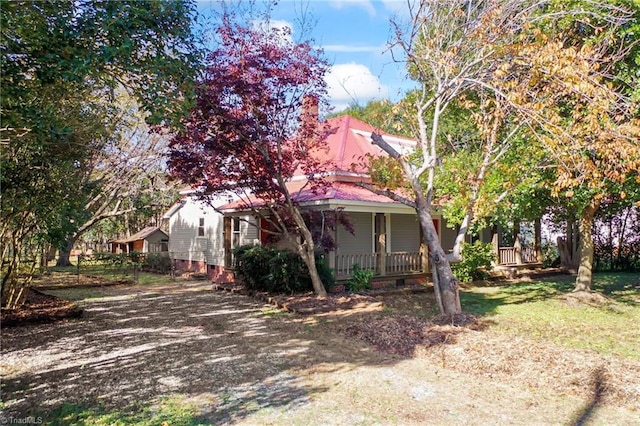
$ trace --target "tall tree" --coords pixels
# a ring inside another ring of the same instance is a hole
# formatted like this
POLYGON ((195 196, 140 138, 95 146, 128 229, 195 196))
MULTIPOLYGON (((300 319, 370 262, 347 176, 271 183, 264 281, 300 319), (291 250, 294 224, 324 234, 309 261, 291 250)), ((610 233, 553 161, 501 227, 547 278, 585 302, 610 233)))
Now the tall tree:
POLYGON ((50 240, 54 228, 68 227, 70 209, 83 207, 69 188, 76 188, 83 177, 86 163, 106 146, 119 121, 119 112, 110 102, 116 89, 121 86, 132 93, 152 122, 176 122, 189 101, 193 78, 197 72, 200 53, 192 29, 195 7, 191 1, 132 1, 64 0, 60 1, 17 1, 0 3, 2 107, 0 111, 2 149, 0 157, 3 224, 1 232, 4 259, 10 259, 2 269, 2 301, 11 305, 19 304, 24 293, 16 278, 16 272, 26 247, 59 242, 50 240))
POLYGON ((75 186, 66 189, 73 204, 68 204, 65 214, 67 221, 62 221, 60 227, 54 227, 48 231, 50 235, 58 233, 57 237, 52 239, 60 242, 57 266, 68 266, 71 251, 80 237, 103 220, 129 214, 141 209, 166 209, 172 201, 165 200, 165 204, 160 203, 163 193, 176 186, 176 182, 169 183, 164 168, 168 145, 168 137, 150 129, 132 99, 121 93, 116 101, 122 113, 120 121, 101 149, 93 154, 90 159, 83 163, 81 176, 77 180, 75 186))
POLYGON ((216 30, 219 42, 208 57, 206 72, 198 88, 196 106, 184 123, 184 131, 174 137, 171 143, 170 167, 175 176, 201 190, 205 200, 209 194, 232 192, 244 200, 244 207, 272 222, 272 231, 278 231, 295 247, 309 269, 315 293, 322 297, 327 294, 316 269, 313 237, 298 207, 301 194, 322 190, 322 164, 314 158, 314 151, 322 148, 326 136, 317 121, 317 108, 325 102, 326 86, 323 78, 328 66, 310 42, 292 42, 289 28, 275 28, 270 25, 267 11, 259 23, 244 23, 236 16, 225 14, 216 30), (291 185, 294 175, 305 175, 307 180, 294 189, 291 185))
MULTIPOLYGON (((529 129, 543 147, 547 155, 555 165, 555 178, 552 182, 554 193, 578 213, 578 229, 580 237, 578 241, 579 263, 575 291, 590 291, 592 282, 593 244, 592 230, 595 216, 601 204, 629 179, 637 179, 637 172, 640 168, 640 119, 638 115, 638 104, 632 100, 627 86, 612 78, 616 63, 625 62, 630 50, 623 44, 621 49, 616 35, 628 24, 629 14, 627 10, 615 8, 616 14, 594 15, 592 20, 600 23, 607 37, 576 36, 574 32, 532 31, 526 40, 522 39, 521 54, 528 60, 507 64, 501 70, 505 76, 519 75, 517 86, 506 78, 503 88, 511 93, 510 101, 526 114, 529 129)), ((589 23, 590 19, 582 19, 582 26, 589 23)))
MULTIPOLYGON (((569 16, 552 26, 552 33, 563 35, 563 44, 574 50, 581 66, 577 70, 589 70, 580 88, 572 87, 572 92, 581 91, 583 95, 580 100, 570 104, 564 101, 557 103, 556 109, 549 110, 565 120, 568 133, 576 136, 568 145, 565 137, 557 141, 563 148, 556 151, 562 157, 555 187, 561 198, 566 197, 568 203, 577 214, 577 244, 574 255, 578 259, 575 291, 591 291, 594 249, 592 233, 595 217, 603 204, 609 204, 614 200, 627 197, 623 188, 637 184, 640 164, 640 50, 637 35, 640 30, 640 3, 633 0, 611 0, 602 5, 596 5, 587 1, 575 0, 570 3, 591 13, 583 19, 569 16), (593 13, 604 6, 613 14, 593 13)), ((569 5, 554 1, 549 8, 556 13, 564 11, 569 5)), ((559 90, 566 95, 567 90, 559 90)))
MULTIPOLYGON (((447 314, 454 314, 461 311, 458 289, 458 282, 452 272, 449 259, 442 248, 432 220, 436 170, 442 154, 440 122, 447 109, 459 98, 473 88, 482 88, 491 77, 504 45, 509 43, 523 23, 519 2, 478 2, 426 0, 410 3, 409 24, 398 21, 392 23, 396 37, 392 42, 393 48, 402 52, 402 59, 406 61, 409 75, 423 86, 414 100, 414 113, 419 142, 416 152, 409 155, 401 155, 379 135, 372 135, 373 141, 398 162, 405 178, 415 195, 415 203, 423 233, 424 242, 429 248, 434 285, 441 312, 447 314)), ((492 160, 492 155, 501 155, 502 148, 487 148, 484 163, 486 168, 492 160)), ((500 113, 494 119, 500 120, 500 113)))
MULTIPOLYGON (((409 24, 403 27, 399 21, 393 23, 396 36, 392 46, 402 52, 410 76, 421 83, 421 92, 415 101, 415 117, 419 134, 417 151, 403 156, 378 135, 372 135, 373 140, 397 162, 416 197, 416 205, 425 241, 431 253, 433 277, 442 312, 455 313, 460 311, 457 282, 451 271, 448 257, 444 254, 431 219, 435 188, 436 169, 445 150, 439 137, 441 120, 448 109, 464 96, 474 94, 480 99, 489 99, 491 103, 486 105, 478 127, 485 145, 479 171, 468 183, 471 200, 477 196, 487 170, 495 160, 492 155, 499 157, 511 149, 509 139, 514 133, 527 131, 538 148, 529 150, 529 161, 537 162, 536 154, 546 153, 559 171, 555 186, 560 189, 568 180, 561 168, 569 163, 562 158, 563 148, 573 147, 575 153, 589 152, 588 143, 594 142, 605 148, 613 133, 627 135, 615 141, 624 141, 626 165, 633 167, 635 163, 630 137, 634 126, 611 121, 613 111, 622 112, 610 101, 618 96, 596 77, 597 63, 609 59, 600 49, 603 43, 596 43, 580 53, 567 44, 565 39, 545 39, 538 22, 552 23, 572 14, 585 18, 599 14, 608 25, 615 25, 624 20, 624 10, 606 5, 586 11, 566 9, 560 13, 548 12, 544 6, 550 2, 505 0, 499 1, 457 1, 423 0, 411 4, 409 24), (594 100, 594 112, 582 107, 594 100), (596 129, 592 125, 603 119, 607 123, 596 129), (580 104, 580 108, 562 109, 562 105, 574 106, 580 104), (566 110, 576 111, 574 118, 566 110), (513 115, 519 119, 505 119, 513 115)), ((610 153, 599 154, 598 164, 607 170, 606 161, 612 159, 610 153)), ((583 164, 570 155, 571 162, 583 164)), ((471 218, 474 211, 468 210, 467 217, 471 218)), ((615 168, 608 167, 611 177, 615 168)))

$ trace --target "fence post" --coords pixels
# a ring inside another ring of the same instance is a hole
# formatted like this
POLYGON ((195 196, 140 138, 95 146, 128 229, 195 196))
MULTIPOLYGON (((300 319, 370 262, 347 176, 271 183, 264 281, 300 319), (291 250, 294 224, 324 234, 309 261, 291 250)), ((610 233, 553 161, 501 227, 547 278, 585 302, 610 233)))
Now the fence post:
POLYGON ((77 284, 80 285, 80 264, 82 259, 82 255, 80 254, 78 254, 77 259, 77 284))

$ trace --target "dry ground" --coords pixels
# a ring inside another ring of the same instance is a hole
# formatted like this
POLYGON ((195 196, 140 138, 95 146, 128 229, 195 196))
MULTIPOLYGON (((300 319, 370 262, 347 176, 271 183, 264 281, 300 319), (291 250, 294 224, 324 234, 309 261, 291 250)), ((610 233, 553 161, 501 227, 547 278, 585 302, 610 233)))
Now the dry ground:
MULTIPOLYGON (((48 413, 66 403, 120 410, 161 404, 164 397, 178 396, 183 403, 196 406, 203 424, 444 424, 636 424, 640 414, 640 365, 627 360, 558 348, 539 341, 511 338, 493 333, 489 324, 466 318, 462 327, 415 318, 417 313, 428 318, 433 310, 430 294, 380 297, 361 300, 351 309, 341 309, 316 315, 289 314, 242 295, 212 290, 206 282, 147 288, 115 287, 100 289, 101 297, 78 301, 85 311, 83 319, 2 329, 2 399, 5 419, 41 415, 46 423, 48 413)), ((83 299, 82 290, 75 290, 74 297, 83 299)))

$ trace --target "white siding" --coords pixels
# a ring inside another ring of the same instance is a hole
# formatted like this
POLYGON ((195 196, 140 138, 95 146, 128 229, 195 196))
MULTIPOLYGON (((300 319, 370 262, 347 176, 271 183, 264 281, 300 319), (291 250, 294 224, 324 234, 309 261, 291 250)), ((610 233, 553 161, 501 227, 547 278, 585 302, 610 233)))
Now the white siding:
POLYGON ((211 218, 205 217, 205 224, 209 225, 206 220, 210 220, 211 224, 210 228, 207 228, 208 247, 207 254, 207 264, 212 265, 224 265, 225 258, 224 247, 224 217, 215 211, 211 218))
POLYGON ((390 247, 390 252, 417 252, 420 248, 420 229, 417 215, 401 214, 391 214, 389 235, 390 247))
POLYGON ((351 234, 342 227, 340 225, 337 230, 337 240, 338 248, 337 252, 343 254, 348 254, 373 253, 372 241, 373 223, 373 217, 372 213, 359 213, 353 212, 349 214, 349 219, 355 231, 355 235, 351 234))
POLYGON ((241 245, 253 244, 255 245, 260 244, 259 235, 256 218, 249 216, 244 216, 242 221, 240 225, 241 229, 241 245))
POLYGON ((187 197, 183 206, 170 217, 169 226, 169 250, 175 259, 185 260, 204 261, 210 264, 220 264, 218 260, 224 261, 223 238, 223 220, 222 215, 193 197, 187 197), (205 236, 198 236, 199 219, 204 217, 205 236))

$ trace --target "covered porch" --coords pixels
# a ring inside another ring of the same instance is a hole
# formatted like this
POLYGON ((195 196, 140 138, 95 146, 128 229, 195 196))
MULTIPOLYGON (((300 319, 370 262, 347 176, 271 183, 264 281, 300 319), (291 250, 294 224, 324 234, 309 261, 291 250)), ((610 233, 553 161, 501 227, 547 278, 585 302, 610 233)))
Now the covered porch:
MULTIPOLYGON (((425 274, 428 270, 428 262, 427 251, 421 241, 421 231, 417 216, 411 211, 398 210, 383 212, 379 211, 348 211, 349 217, 354 230, 354 235, 341 228, 336 230, 334 237, 337 245, 337 249, 327 254, 328 266, 333 269, 337 281, 345 281, 352 277, 354 271, 357 267, 374 272, 374 279, 401 279, 407 277, 413 277, 425 274)), ((434 223, 439 233, 439 219, 434 219, 434 223)))
POLYGON ((491 241, 496 259, 496 266, 519 267, 535 267, 542 266, 543 258, 542 250, 541 223, 540 218, 535 221, 523 224, 516 222, 511 230, 510 234, 500 236, 496 226, 491 229, 491 241), (513 243, 507 246, 500 244, 501 240, 513 243))

